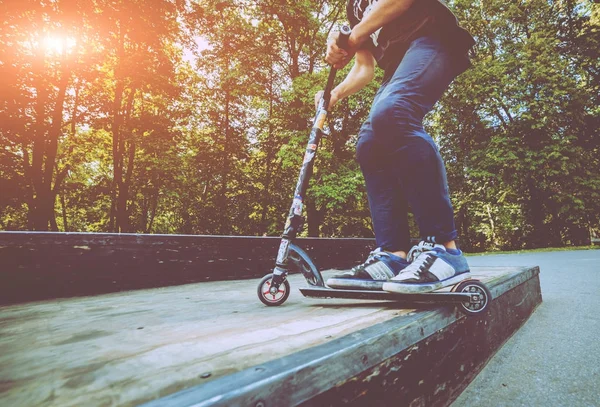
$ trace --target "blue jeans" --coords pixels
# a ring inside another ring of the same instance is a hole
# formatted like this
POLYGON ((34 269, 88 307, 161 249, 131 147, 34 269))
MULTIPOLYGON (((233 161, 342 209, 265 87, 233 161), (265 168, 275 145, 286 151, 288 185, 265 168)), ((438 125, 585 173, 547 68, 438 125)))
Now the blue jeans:
POLYGON ((381 86, 376 95, 368 118, 360 130, 356 155, 365 179, 370 209, 378 247, 390 251, 407 250, 411 247, 407 214, 410 205, 420 230, 421 237, 442 244, 457 238, 453 209, 450 201, 445 167, 435 142, 424 130, 422 122, 424 117, 432 108, 453 80, 470 65, 467 55, 457 55, 434 37, 420 37, 412 42, 402 61, 391 78, 381 86))

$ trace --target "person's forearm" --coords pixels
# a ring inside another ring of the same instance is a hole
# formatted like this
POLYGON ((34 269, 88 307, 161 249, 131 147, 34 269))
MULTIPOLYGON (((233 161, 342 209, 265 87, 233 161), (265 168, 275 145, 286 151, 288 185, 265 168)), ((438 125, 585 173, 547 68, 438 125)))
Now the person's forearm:
POLYGON ((357 58, 355 63, 345 79, 332 91, 332 95, 336 101, 340 100, 353 94, 359 91, 372 81, 374 76, 374 60, 371 54, 366 50, 363 55, 357 54, 357 58))
POLYGON ((353 28, 351 36, 353 40, 361 44, 366 38, 389 22, 395 19, 407 11, 416 0, 379 0, 372 8, 370 12, 353 28))

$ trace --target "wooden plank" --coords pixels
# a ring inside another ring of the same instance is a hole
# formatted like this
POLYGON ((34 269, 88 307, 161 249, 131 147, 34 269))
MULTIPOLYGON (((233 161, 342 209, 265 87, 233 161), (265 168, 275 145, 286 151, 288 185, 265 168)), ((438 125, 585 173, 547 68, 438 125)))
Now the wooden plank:
MULTIPOLYGON (((236 374, 254 374, 272 377, 273 369, 263 367, 270 363, 291 363, 284 358, 292 357, 293 368, 308 362, 315 349, 328 344, 338 345, 336 341, 350 342, 359 337, 367 338, 363 332, 369 329, 382 330, 381 324, 394 320, 393 325, 423 326, 413 339, 423 339, 460 316, 450 308, 416 311, 399 309, 394 303, 347 300, 316 300, 302 297, 296 288, 305 284, 301 276, 291 276, 292 292, 285 305, 275 308, 264 307, 255 294, 257 280, 210 282, 172 287, 2 307, 0 315, 0 405, 21 406, 92 406, 99 405, 132 406, 202 384, 221 383, 236 374), (298 360, 299 352, 308 352, 298 360)), ((474 274, 490 284, 495 297, 506 280, 520 276, 527 270, 516 268, 474 269, 474 274)), ((361 372, 368 367, 362 363, 357 364, 361 372)), ((368 357, 369 363, 376 363, 376 358, 368 357)), ((406 331, 397 334, 406 339, 406 331)), ((251 376, 252 384, 258 376, 251 376)))
POLYGON ((495 300, 488 314, 483 318, 461 318, 392 356, 352 377, 338 382, 320 394, 316 394, 300 404, 304 407, 353 406, 371 405, 376 406, 421 406, 442 407, 449 406, 461 393, 483 368, 487 362, 502 346, 510 336, 522 326, 541 302, 541 294, 538 274, 502 295, 495 300))
MULTIPOLYGON (((224 406, 246 406, 251 405, 274 406, 285 405, 326 406, 346 405, 409 406, 448 405, 472 379, 500 346, 528 317, 541 301, 538 268, 504 268, 504 275, 509 279, 527 276, 522 284, 502 293, 493 301, 491 313, 477 318, 466 318, 448 308, 405 314, 338 339, 259 366, 260 370, 250 369, 181 392, 146 404, 143 407, 224 406)), ((496 293, 505 280, 502 276, 486 268, 486 274, 491 277, 487 282, 496 293)))

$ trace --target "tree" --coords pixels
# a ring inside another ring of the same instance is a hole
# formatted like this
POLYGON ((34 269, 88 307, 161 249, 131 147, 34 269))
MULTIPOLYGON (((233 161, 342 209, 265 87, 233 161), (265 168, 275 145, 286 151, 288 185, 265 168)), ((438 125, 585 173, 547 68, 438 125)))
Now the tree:
POLYGON ((85 70, 90 61, 84 43, 91 40, 93 36, 89 29, 88 18, 93 12, 91 2, 64 1, 47 3, 21 3, 13 2, 8 6, 0 37, 0 41, 5 62, 2 66, 2 77, 5 82, 2 104, 2 132, 6 145, 3 154, 20 157, 16 172, 25 193, 25 203, 27 207, 27 228, 37 230, 57 229, 54 213, 54 202, 69 169, 68 163, 57 161, 58 148, 64 137, 65 104, 72 89, 74 75, 85 70))
MULTIPOLYGON (((345 18, 345 1, 214 0, 173 2, 167 1, 62 1, 9 3, 0 28, 0 229, 271 235, 281 234, 314 114, 313 96, 324 84, 328 70, 322 59, 328 33, 345 18)), ((472 68, 460 76, 427 118, 428 131, 435 137, 445 158, 461 244, 467 250, 503 249, 587 243, 591 233, 600 232, 600 129, 599 92, 600 9, 595 2, 580 0, 502 2, 497 0, 453 0, 450 5, 478 41, 472 68)), ((373 236, 362 177, 354 156, 356 137, 379 84, 376 80, 365 91, 339 103, 329 120, 305 203, 307 227, 304 236, 373 236)))

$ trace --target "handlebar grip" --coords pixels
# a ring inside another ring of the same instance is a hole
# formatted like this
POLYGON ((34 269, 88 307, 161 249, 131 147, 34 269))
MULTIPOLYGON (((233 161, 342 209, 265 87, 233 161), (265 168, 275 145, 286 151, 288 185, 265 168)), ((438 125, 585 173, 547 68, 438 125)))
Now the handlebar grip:
MULTIPOLYGON (((330 98, 336 74, 336 69, 332 67, 329 73, 327 84, 325 88, 322 100, 323 100, 323 105, 325 109, 328 109, 329 107, 330 98)), ((340 28, 340 32, 336 44, 340 49, 346 49, 348 45, 348 40, 351 33, 351 29, 348 25, 344 25, 340 28)))
POLYGON ((347 25, 343 25, 340 29, 340 33, 338 38, 336 44, 338 47, 345 50, 347 48, 348 44, 348 40, 351 33, 351 28, 347 25))

